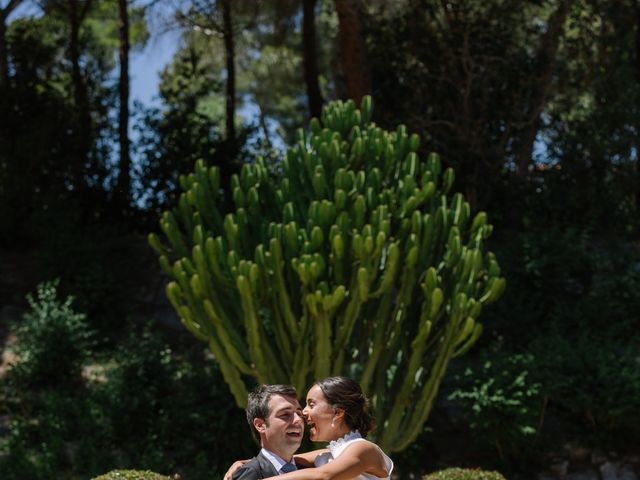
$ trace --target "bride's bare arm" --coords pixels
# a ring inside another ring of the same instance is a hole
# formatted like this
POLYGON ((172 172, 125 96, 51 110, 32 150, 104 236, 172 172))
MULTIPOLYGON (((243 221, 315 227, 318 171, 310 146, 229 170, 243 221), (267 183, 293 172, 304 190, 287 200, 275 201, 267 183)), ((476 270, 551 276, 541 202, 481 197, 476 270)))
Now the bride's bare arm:
POLYGON ((307 452, 301 453, 295 453, 294 457, 296 464, 305 467, 313 467, 316 457, 324 453, 328 452, 328 449, 319 449, 307 452))
POLYGON ((384 465, 384 461, 378 447, 368 442, 354 442, 354 444, 349 446, 339 457, 328 463, 318 468, 308 468, 299 470, 283 475, 276 477, 269 477, 273 480, 351 480, 363 473, 368 473, 381 478, 387 477, 389 473, 384 465))

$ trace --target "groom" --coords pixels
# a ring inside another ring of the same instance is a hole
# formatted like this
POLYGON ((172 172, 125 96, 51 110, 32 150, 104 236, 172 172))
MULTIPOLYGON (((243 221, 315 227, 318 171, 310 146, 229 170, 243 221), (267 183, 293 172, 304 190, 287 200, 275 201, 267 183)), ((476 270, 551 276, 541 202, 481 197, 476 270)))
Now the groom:
POLYGON ((294 387, 286 385, 261 385, 249 394, 246 412, 248 421, 253 431, 259 438, 262 447, 260 453, 236 471, 233 475, 233 480, 257 480, 286 473, 298 469, 292 457, 300 445, 303 437, 304 425, 301 408, 294 387))

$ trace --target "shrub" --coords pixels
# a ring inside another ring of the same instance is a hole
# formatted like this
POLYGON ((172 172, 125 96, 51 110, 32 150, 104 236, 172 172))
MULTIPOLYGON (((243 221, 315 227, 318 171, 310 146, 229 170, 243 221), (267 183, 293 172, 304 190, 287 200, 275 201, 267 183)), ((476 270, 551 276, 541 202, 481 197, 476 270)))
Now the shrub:
POLYGON ((178 480, 181 478, 177 475, 170 477, 162 475, 149 471, 125 470, 115 470, 104 475, 97 477, 91 480, 178 480))
POLYGON ((118 213, 118 222, 104 218, 106 205, 96 201, 92 206, 91 216, 84 214, 85 207, 67 199, 63 206, 55 200, 44 213, 37 214, 34 222, 37 226, 36 234, 45 241, 36 249, 35 256, 39 271, 47 278, 61 278, 59 291, 73 293, 75 300, 74 305, 87 314, 87 318, 93 328, 106 335, 113 335, 114 331, 126 326, 127 315, 136 300, 136 296, 150 280, 144 277, 148 270, 149 260, 146 248, 142 251, 139 237, 125 229, 124 220, 118 213))
MULTIPOLYGON (((149 329, 135 331, 116 349, 99 353, 85 351, 85 357, 91 354, 98 365, 99 381, 92 381, 80 376, 68 388, 63 384, 40 384, 33 390, 28 382, 0 381, 0 414, 7 417, 7 434, 0 439, 0 475, 3 480, 41 480, 53 478, 85 479, 114 468, 135 468, 176 472, 191 480, 213 478, 225 471, 234 458, 251 456, 256 447, 249 439, 249 430, 243 412, 237 408, 222 379, 219 371, 200 345, 194 348, 176 343, 171 348, 160 334, 149 329)), ((49 350, 59 348, 53 343, 49 350)), ((43 351, 47 345, 43 337, 43 351)))
POLYGON ((462 416, 468 423, 475 437, 483 443, 488 443, 494 446, 503 460, 510 455, 519 453, 531 442, 531 438, 536 432, 543 403, 541 392, 541 385, 531 378, 530 371, 533 366, 534 358, 530 355, 505 353, 499 344, 494 344, 492 348, 484 349, 477 357, 468 359, 468 365, 461 374, 454 376, 457 388, 447 397, 462 406, 462 416))
POLYGON ((113 366, 106 373, 106 382, 94 387, 94 396, 103 414, 113 462, 113 466, 177 472, 189 479, 210 478, 223 473, 234 458, 252 455, 255 445, 251 442, 244 412, 236 406, 226 387, 216 364, 204 355, 206 351, 199 345, 170 346, 158 332, 148 326, 141 331, 133 332, 112 355, 111 362, 113 366))
POLYGON ((24 315, 23 322, 16 327, 16 352, 19 361, 10 371, 11 380, 27 388, 32 388, 67 385, 79 382, 83 361, 89 356, 94 340, 94 334, 87 325, 85 315, 75 312, 72 307, 73 297, 68 297, 63 301, 59 300, 57 292, 58 281, 52 281, 38 285, 35 300, 31 294, 27 296, 31 310, 24 315))
POLYGON ((422 480, 505 480, 505 477, 499 473, 494 471, 487 471, 476 469, 471 469, 452 468, 440 471, 425 476, 422 480))
POLYGON ((549 410, 560 419, 565 435, 596 447, 615 449, 629 445, 629 438, 637 438, 640 433, 640 414, 638 410, 638 399, 640 395, 640 340, 636 338, 621 338, 610 331, 592 330, 586 324, 578 331, 559 325, 552 327, 531 346, 537 353, 536 376, 544 387, 543 392, 549 399, 549 410))

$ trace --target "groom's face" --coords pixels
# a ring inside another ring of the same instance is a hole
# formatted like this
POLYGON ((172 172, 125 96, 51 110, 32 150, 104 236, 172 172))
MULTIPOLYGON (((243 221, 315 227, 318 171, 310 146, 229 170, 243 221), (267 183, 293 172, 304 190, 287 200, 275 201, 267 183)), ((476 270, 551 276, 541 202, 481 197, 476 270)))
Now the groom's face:
POLYGON ((267 418, 263 420, 258 418, 254 419, 254 426, 260 434, 261 442, 263 447, 279 456, 288 462, 301 444, 304 427, 304 422, 302 416, 302 410, 297 398, 275 394, 270 397, 269 404, 269 414, 267 418))

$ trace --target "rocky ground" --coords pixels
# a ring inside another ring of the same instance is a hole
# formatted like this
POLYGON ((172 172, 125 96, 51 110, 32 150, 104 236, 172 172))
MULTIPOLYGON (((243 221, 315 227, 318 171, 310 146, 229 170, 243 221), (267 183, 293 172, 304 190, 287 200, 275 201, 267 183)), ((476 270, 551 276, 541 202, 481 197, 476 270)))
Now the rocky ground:
POLYGON ((536 480, 640 480, 640 445, 636 454, 620 455, 615 452, 604 452, 574 445, 567 445, 562 452, 557 452, 548 455, 549 469, 538 476, 536 480))

